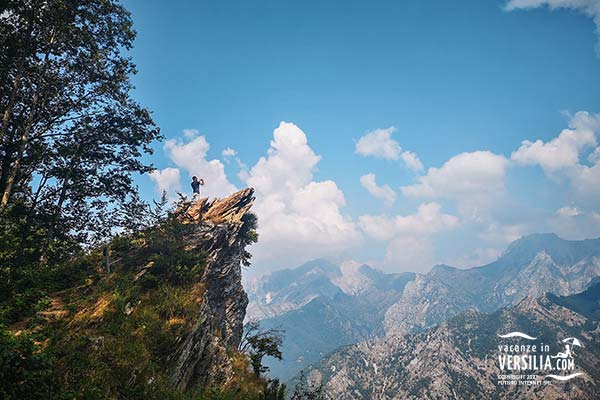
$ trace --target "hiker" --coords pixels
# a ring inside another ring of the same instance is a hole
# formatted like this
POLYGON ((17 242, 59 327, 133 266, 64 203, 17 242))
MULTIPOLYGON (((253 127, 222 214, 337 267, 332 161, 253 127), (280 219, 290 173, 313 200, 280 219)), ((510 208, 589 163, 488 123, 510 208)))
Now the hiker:
POLYGON ((198 180, 199 179, 195 176, 193 176, 192 179, 191 186, 194 194, 200 194, 200 186, 204 185, 204 181, 202 178, 198 180))

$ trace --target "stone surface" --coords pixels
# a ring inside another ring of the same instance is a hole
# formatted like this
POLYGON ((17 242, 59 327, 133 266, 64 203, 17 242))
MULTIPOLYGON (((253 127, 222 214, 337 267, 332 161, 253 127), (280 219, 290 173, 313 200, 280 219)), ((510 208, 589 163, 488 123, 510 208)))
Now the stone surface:
POLYGON ((203 290, 201 310, 194 328, 181 342, 180 346, 173 356, 175 363, 172 378, 178 388, 182 389, 197 384, 202 386, 225 384, 232 376, 232 366, 226 351, 236 349, 242 337, 243 325, 248 299, 241 282, 241 266, 248 256, 244 247, 249 243, 242 233, 247 222, 246 217, 254 201, 253 189, 249 188, 233 194, 227 198, 210 201, 205 198, 196 198, 179 209, 181 216, 187 222, 196 225, 193 234, 187 239, 191 250, 207 252, 207 264, 200 281, 203 290))

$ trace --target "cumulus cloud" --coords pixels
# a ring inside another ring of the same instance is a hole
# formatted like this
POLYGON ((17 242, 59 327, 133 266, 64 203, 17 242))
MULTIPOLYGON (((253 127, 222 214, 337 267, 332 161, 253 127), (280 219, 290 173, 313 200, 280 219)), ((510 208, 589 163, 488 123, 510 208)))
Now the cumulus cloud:
POLYGON ((588 161, 592 163, 592 164, 596 164, 600 162, 600 147, 596 147, 593 152, 589 154, 588 159, 588 161))
POLYGON ((400 235, 427 235, 446 230, 456 228, 459 224, 459 220, 456 216, 442 213, 440 204, 433 202, 419 205, 417 213, 405 216, 399 215, 394 217, 387 215, 364 215, 359 217, 359 222, 361 229, 374 238, 378 240, 388 240, 400 235))
POLYGON ((570 183, 574 193, 578 199, 591 204, 600 200, 600 165, 597 161, 596 156, 600 151, 598 151, 596 134, 600 131, 600 114, 591 114, 587 112, 580 111, 570 118, 567 129, 562 130, 558 136, 546 142, 539 140, 534 142, 524 141, 519 149, 512 154, 511 158, 521 164, 539 165, 548 174, 552 176, 560 176, 566 178, 570 183), (587 151, 591 151, 586 160, 594 164, 588 165, 582 162, 582 156, 587 151))
POLYGON ((401 236, 391 240, 387 246, 384 261, 385 265, 391 270, 395 272, 416 272, 425 273, 430 270, 435 263, 433 255, 434 249, 431 240, 427 238, 407 236, 401 236))
POLYGON ((404 162, 408 168, 414 171, 420 171, 424 170, 424 166, 423 165, 417 156, 414 152, 407 151, 403 151, 401 155, 401 157, 404 162))
POLYGON ((556 232, 559 236, 577 240, 600 236, 600 214, 595 211, 585 211, 579 207, 569 206, 559 208, 553 218, 549 218, 548 231, 556 232))
POLYGON ((578 112, 571 118, 568 129, 564 129, 557 137, 548 142, 543 142, 541 139, 534 142, 527 140, 523 141, 519 149, 512 153, 511 159, 521 164, 539 164, 546 172, 552 172, 563 168, 572 167, 579 163, 579 156, 582 151, 588 147, 597 145, 595 133, 600 127, 600 115, 591 115, 586 112, 578 112))
POLYGON ((446 198, 460 198, 466 196, 478 196, 484 193, 496 193, 505 189, 505 176, 509 161, 503 156, 487 151, 477 151, 458 154, 446 161, 441 168, 431 167, 426 174, 418 178, 418 183, 401 187, 402 193, 409 197, 433 198, 437 197, 446 198))
POLYGON ((203 178, 205 182, 203 189, 203 195, 211 197, 221 197, 226 196, 232 193, 236 190, 235 186, 229 182, 224 170, 224 166, 222 162, 216 159, 207 159, 207 154, 210 148, 209 144, 204 136, 197 136, 189 140, 172 139, 165 142, 164 148, 168 157, 172 160, 175 165, 184 170, 191 176, 197 176, 203 178))
POLYGON ((359 139, 355 146, 355 152, 364 156, 371 156, 391 160, 397 160, 401 158, 409 169, 416 171, 423 170, 423 165, 415 153, 408 151, 404 151, 397 141, 392 138, 392 134, 397 131, 393 126, 385 129, 377 129, 366 134, 359 139))
POLYGON ((501 255, 504 249, 500 249, 489 247, 484 247, 480 248, 476 248, 468 254, 464 256, 457 258, 446 260, 443 264, 449 265, 460 268, 470 268, 485 265, 490 263, 498 259, 501 255))
POLYGON ((333 180, 317 181, 313 180, 313 173, 320 159, 308 144, 306 134, 293 123, 282 122, 275 130, 266 157, 261 157, 258 161, 246 174, 244 181, 247 185, 255 188, 257 200, 254 209, 259 219, 259 230, 260 240, 253 250, 256 260, 273 261, 285 257, 285 263, 301 262, 311 258, 331 256, 350 248, 360 239, 360 235, 353 221, 340 212, 345 205, 345 196, 333 180))
POLYGON ((152 171, 149 175, 151 180, 155 182, 156 186, 156 190, 159 194, 165 191, 170 195, 173 195, 177 192, 181 190, 180 174, 180 170, 176 168, 169 167, 161 170, 156 170, 152 171))
POLYGON ((393 127, 385 129, 377 129, 366 134, 357 141, 355 148, 356 153, 366 156, 372 156, 385 159, 393 160, 397 160, 400 156, 402 150, 400 145, 390 136, 397 130, 393 127))
POLYGON ((396 199, 396 193, 391 187, 386 184, 378 186, 376 182, 376 178, 375 174, 372 173, 361 176, 360 181, 361 185, 372 195, 377 198, 382 200, 387 207, 391 207, 394 203, 396 199))
POLYGON ((431 236, 436 233, 457 228, 459 224, 459 218, 453 215, 442 213, 439 203, 431 202, 432 203, 421 204, 415 214, 391 216, 387 215, 364 215, 359 217, 359 224, 362 230, 374 239, 387 242, 386 252, 384 263, 389 266, 393 266, 393 270, 408 271, 425 271, 433 265, 432 258, 432 247, 431 236))
POLYGON ((183 132, 183 134, 186 139, 190 139, 190 140, 198 136, 199 132, 197 129, 184 129, 183 132))
POLYGON ((529 233, 533 233, 527 231, 527 227, 523 224, 514 224, 502 223, 495 221, 493 221, 485 225, 484 229, 479 233, 479 237, 485 241, 494 244, 507 245, 529 233))
POLYGON ((222 154, 223 157, 233 157, 237 155, 237 151, 232 148, 228 147, 227 148, 223 150, 221 154, 222 154))

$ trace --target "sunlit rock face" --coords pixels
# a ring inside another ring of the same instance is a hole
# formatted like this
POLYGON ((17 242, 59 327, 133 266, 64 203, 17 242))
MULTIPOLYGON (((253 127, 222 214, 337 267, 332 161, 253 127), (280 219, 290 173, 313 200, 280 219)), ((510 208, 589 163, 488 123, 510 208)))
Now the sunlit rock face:
POLYGON ((207 255, 207 264, 200 281, 202 289, 202 304, 194 329, 181 340, 181 344, 173 356, 175 363, 172 378, 178 388, 182 389, 198 384, 202 386, 223 384, 229 380, 233 373, 231 362, 227 353, 228 349, 237 349, 242 336, 243 325, 248 299, 241 282, 241 268, 249 256, 245 249, 248 242, 245 233, 248 215, 254 201, 253 190, 248 188, 240 191, 228 197, 211 201, 205 198, 197 198, 181 206, 180 212, 184 221, 195 225, 193 232, 186 240, 193 251, 204 251, 207 255))

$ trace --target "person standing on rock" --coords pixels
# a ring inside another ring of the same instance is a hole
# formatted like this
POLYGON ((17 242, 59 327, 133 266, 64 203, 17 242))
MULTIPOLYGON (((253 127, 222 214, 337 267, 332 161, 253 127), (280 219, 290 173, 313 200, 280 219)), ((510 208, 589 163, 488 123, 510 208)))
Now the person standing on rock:
POLYGON ((191 185, 193 192, 194 196, 196 194, 200 194, 200 188, 203 184, 204 186, 204 181, 201 177, 198 181, 198 179, 195 175, 194 177, 193 175, 191 185))

